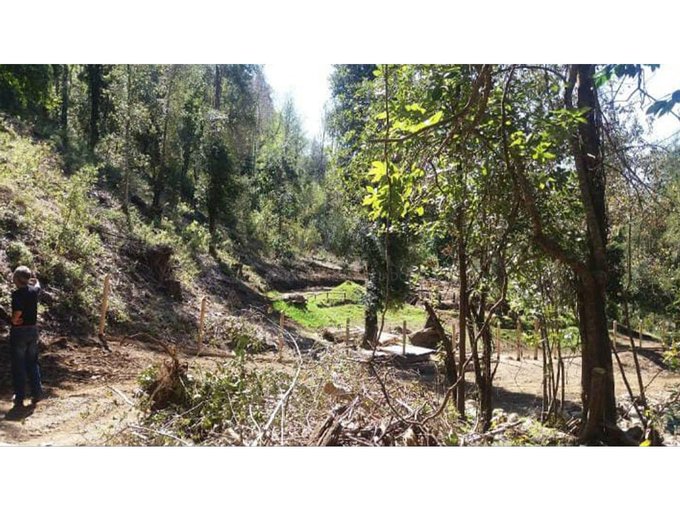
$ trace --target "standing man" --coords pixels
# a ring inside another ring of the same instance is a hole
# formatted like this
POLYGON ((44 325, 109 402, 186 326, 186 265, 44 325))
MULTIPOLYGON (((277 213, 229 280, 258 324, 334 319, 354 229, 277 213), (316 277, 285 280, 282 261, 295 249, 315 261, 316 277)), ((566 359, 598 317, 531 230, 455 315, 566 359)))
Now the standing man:
POLYGON ((14 409, 20 409, 24 407, 24 402, 27 378, 30 386, 32 400, 30 404, 35 405, 42 397, 42 391, 40 370, 38 362, 38 344, 37 311, 38 296, 41 288, 39 283, 29 268, 25 266, 19 266, 14 270, 13 279, 16 289, 12 294, 12 307, 11 314, 8 318, 11 326, 10 334, 11 366, 14 394, 14 409))

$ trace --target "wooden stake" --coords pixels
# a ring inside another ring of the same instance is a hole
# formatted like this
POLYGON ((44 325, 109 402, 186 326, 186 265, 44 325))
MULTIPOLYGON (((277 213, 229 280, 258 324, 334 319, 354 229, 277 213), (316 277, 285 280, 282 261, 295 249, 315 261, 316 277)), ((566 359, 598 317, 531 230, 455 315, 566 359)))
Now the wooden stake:
POLYGON ((502 345, 501 338, 501 323, 500 318, 497 322, 496 327, 496 341, 497 359, 500 359, 502 345))
POLYGON ((350 320, 349 316, 346 320, 346 344, 349 344, 350 340, 350 320))
POLYGON ((614 351, 617 352, 617 322, 615 319, 613 322, 613 331, 612 346, 614 351))
POLYGON ((283 335, 284 330, 285 326, 285 314, 281 311, 280 318, 280 325, 278 343, 279 352, 279 356, 282 356, 284 344, 283 335))
POLYGON ((197 348, 197 352, 200 352, 202 350, 204 337, 204 326, 206 310, 207 301, 207 297, 204 296, 201 301, 200 315, 199 319, 198 342, 197 348))
POLYGON ((542 341, 541 336, 539 319, 537 317, 535 320, 535 328, 536 342, 534 348, 534 355, 533 359, 536 360, 538 359, 538 351, 539 345, 542 341))
POLYGON ((643 325, 642 321, 640 321, 639 332, 639 336, 638 349, 641 349, 642 347, 642 341, 643 333, 642 331, 643 325))
POLYGON ((661 339, 662 346, 666 347, 666 340, 668 336, 668 322, 663 320, 662 324, 661 339))
POLYGON ((105 331, 106 319, 108 308, 109 297, 110 289, 110 276, 111 275, 107 274, 104 279, 103 291, 100 314, 98 333, 100 340, 103 340, 105 331))
POLYGON ((403 356, 406 356, 406 322, 404 319, 403 323, 402 334, 402 352, 403 356))
POLYGON ((522 350, 521 345, 522 335, 521 322, 518 317, 516 327, 517 359, 519 362, 521 359, 522 350))

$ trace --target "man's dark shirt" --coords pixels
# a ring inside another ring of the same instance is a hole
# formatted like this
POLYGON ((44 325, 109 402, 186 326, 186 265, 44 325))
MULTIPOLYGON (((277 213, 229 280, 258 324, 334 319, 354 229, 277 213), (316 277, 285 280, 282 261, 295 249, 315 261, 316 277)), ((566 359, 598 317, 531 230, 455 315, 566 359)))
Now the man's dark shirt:
POLYGON ((37 306, 40 289, 39 285, 34 286, 29 285, 24 287, 19 288, 12 292, 12 312, 11 321, 12 327, 18 327, 35 326, 37 322, 37 306))

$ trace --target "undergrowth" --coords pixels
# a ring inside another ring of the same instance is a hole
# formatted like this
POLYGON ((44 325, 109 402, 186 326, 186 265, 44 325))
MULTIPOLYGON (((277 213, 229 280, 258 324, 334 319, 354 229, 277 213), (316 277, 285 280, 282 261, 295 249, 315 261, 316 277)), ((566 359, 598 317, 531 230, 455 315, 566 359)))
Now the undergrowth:
POLYGON ((144 415, 140 423, 144 428, 163 432, 146 438, 145 444, 176 444, 174 438, 197 444, 243 444, 252 440, 257 436, 259 427, 266 421, 267 414, 280 394, 290 383, 290 376, 284 372, 274 371, 258 371, 250 367, 242 355, 221 365, 212 371, 194 375, 182 373, 170 393, 170 397, 161 408, 154 404, 154 392, 157 388, 162 369, 158 366, 149 367, 139 375, 139 383, 144 395, 140 402, 144 415))

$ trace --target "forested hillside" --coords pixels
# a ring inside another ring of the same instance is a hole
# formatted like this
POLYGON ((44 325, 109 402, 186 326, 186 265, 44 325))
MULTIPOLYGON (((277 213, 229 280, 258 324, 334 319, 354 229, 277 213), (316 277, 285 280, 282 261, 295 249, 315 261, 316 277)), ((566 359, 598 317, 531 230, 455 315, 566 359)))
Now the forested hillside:
MULTIPOLYGON (((92 416, 86 444, 171 444, 460 445, 469 444, 676 444, 680 413, 680 138, 654 141, 653 122, 660 117, 680 119, 680 90, 651 98, 644 83, 658 65, 335 65, 322 134, 310 139, 291 99, 276 102, 261 65, 82 65, 0 65, 0 266, 7 277, 20 264, 34 269, 43 286, 40 313, 44 381, 52 394, 24 419, 24 428, 1 429, 0 442, 79 443, 74 406, 86 406, 92 416)), ((0 304, 9 309, 10 278, 2 279, 0 304)), ((11 397, 10 376, 0 375, 0 399, 11 397)), ((2 354, 0 370, 8 375, 9 358, 2 354)))

